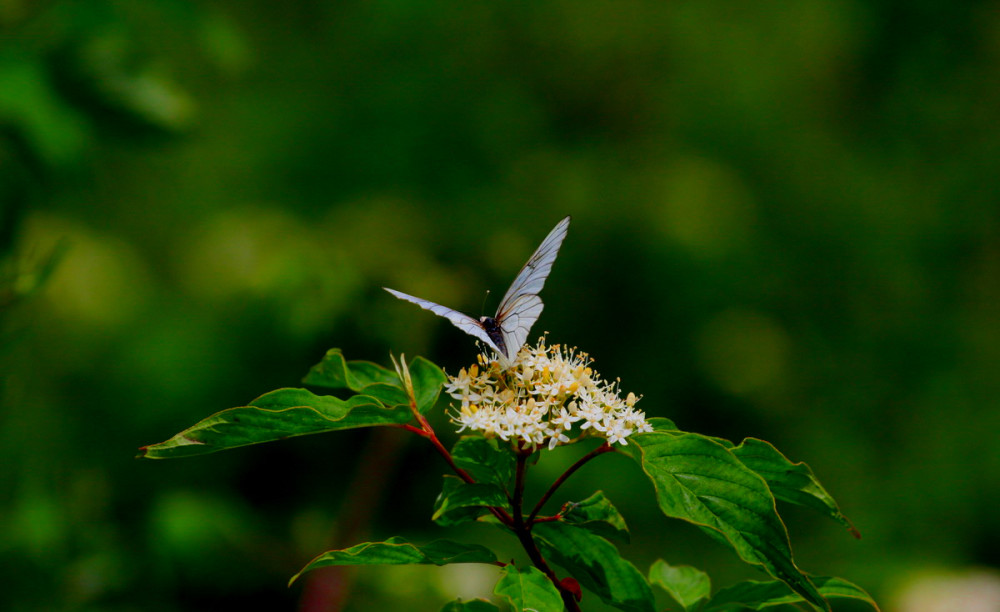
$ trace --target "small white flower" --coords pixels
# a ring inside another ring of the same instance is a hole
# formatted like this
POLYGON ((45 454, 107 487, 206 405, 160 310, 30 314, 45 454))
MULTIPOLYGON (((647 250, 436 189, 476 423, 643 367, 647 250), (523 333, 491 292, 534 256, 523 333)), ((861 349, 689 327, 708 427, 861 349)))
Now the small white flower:
POLYGON ((570 414, 565 406, 560 406, 558 413, 550 415, 548 420, 550 425, 555 426, 555 428, 561 427, 566 430, 571 429, 573 423, 579 421, 582 417, 570 414))
POLYGON ((502 367, 485 353, 479 356, 479 365, 464 368, 445 385, 446 392, 460 403, 460 408, 452 412, 452 419, 459 427, 458 432, 469 430, 534 449, 546 446, 550 449, 586 437, 602 437, 612 444, 627 445, 626 438, 634 433, 652 430, 642 411, 635 410, 634 405, 640 398, 629 392, 624 400, 620 396, 620 381, 606 382, 590 367, 591 360, 587 354, 558 345, 546 346, 544 335, 536 346, 524 346, 511 365, 502 367), (580 435, 573 440, 567 434, 577 423, 580 435))

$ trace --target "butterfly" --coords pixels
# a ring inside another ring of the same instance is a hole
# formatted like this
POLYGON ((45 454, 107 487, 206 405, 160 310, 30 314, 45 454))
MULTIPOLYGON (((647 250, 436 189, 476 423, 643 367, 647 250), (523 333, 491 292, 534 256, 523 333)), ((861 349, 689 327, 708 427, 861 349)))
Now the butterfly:
POLYGON ((567 234, 571 218, 567 216, 554 227, 520 271, 499 304, 496 314, 492 317, 485 316, 478 319, 441 305, 388 288, 382 287, 397 298, 408 301, 447 319, 454 325, 466 333, 482 341, 508 363, 512 362, 527 338, 531 328, 543 311, 543 303, 539 295, 551 270, 559 250, 567 234))

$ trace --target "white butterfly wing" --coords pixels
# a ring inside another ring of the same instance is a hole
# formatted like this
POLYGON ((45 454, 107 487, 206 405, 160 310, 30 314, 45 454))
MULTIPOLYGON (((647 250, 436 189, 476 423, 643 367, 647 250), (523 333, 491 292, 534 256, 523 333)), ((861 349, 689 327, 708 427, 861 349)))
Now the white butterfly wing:
POLYGON ((527 338, 531 328, 539 317, 543 309, 543 304, 539 295, 552 268, 562 243, 566 237, 571 219, 568 215, 553 228, 520 271, 501 301, 495 318, 501 329, 508 358, 513 360, 527 338))
POLYGON ((544 306, 540 297, 533 294, 529 295, 525 294, 516 297, 509 305, 510 309, 500 321, 500 329, 507 352, 508 360, 513 361, 522 346, 527 339, 530 329, 540 316, 544 306))
POLYGON ((568 215, 554 227, 522 268, 501 301, 496 318, 500 318, 501 313, 508 309, 509 302, 519 295, 540 293, 551 270, 561 245, 567 234, 571 219, 568 215))
POLYGON ((477 338, 485 343, 498 354, 502 352, 489 337, 481 323, 472 317, 447 307, 388 288, 382 287, 388 292, 398 298, 415 304, 435 314, 445 318, 462 331, 477 338))

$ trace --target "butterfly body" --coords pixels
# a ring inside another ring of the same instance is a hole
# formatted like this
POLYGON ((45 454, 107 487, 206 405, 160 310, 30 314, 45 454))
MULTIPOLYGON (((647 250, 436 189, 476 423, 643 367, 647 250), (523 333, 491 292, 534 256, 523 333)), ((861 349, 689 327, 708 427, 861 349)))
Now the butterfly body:
POLYGON ((484 330, 502 354, 506 354, 506 348, 501 327, 500 325, 494 317, 482 316, 479 320, 484 330))
POLYGON ((484 316, 476 319, 447 307, 391 289, 384 289, 399 299, 406 300, 447 319, 462 331, 479 339, 492 349, 506 362, 513 361, 543 309, 543 303, 539 295, 550 272, 561 245, 567 233, 571 217, 566 217, 555 226, 521 270, 502 299, 494 317, 484 316))

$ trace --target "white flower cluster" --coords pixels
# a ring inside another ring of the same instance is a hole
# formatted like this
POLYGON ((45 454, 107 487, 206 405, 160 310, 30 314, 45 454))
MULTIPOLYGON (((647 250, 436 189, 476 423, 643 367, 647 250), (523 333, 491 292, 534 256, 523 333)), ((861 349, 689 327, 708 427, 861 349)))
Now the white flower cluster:
POLYGON ((511 365, 505 368, 485 354, 479 356, 479 364, 460 371, 457 376, 450 376, 444 389, 455 399, 461 401, 461 407, 452 416, 453 421, 461 426, 459 432, 470 429, 533 449, 547 445, 550 450, 561 444, 571 443, 583 437, 603 437, 610 443, 627 444, 626 438, 633 433, 652 431, 643 412, 633 408, 639 398, 630 392, 624 400, 619 395, 619 382, 605 382, 590 366, 591 360, 587 354, 556 345, 546 346, 543 336, 536 347, 524 346, 511 365), (572 439, 567 435, 579 422, 579 435, 572 439))

